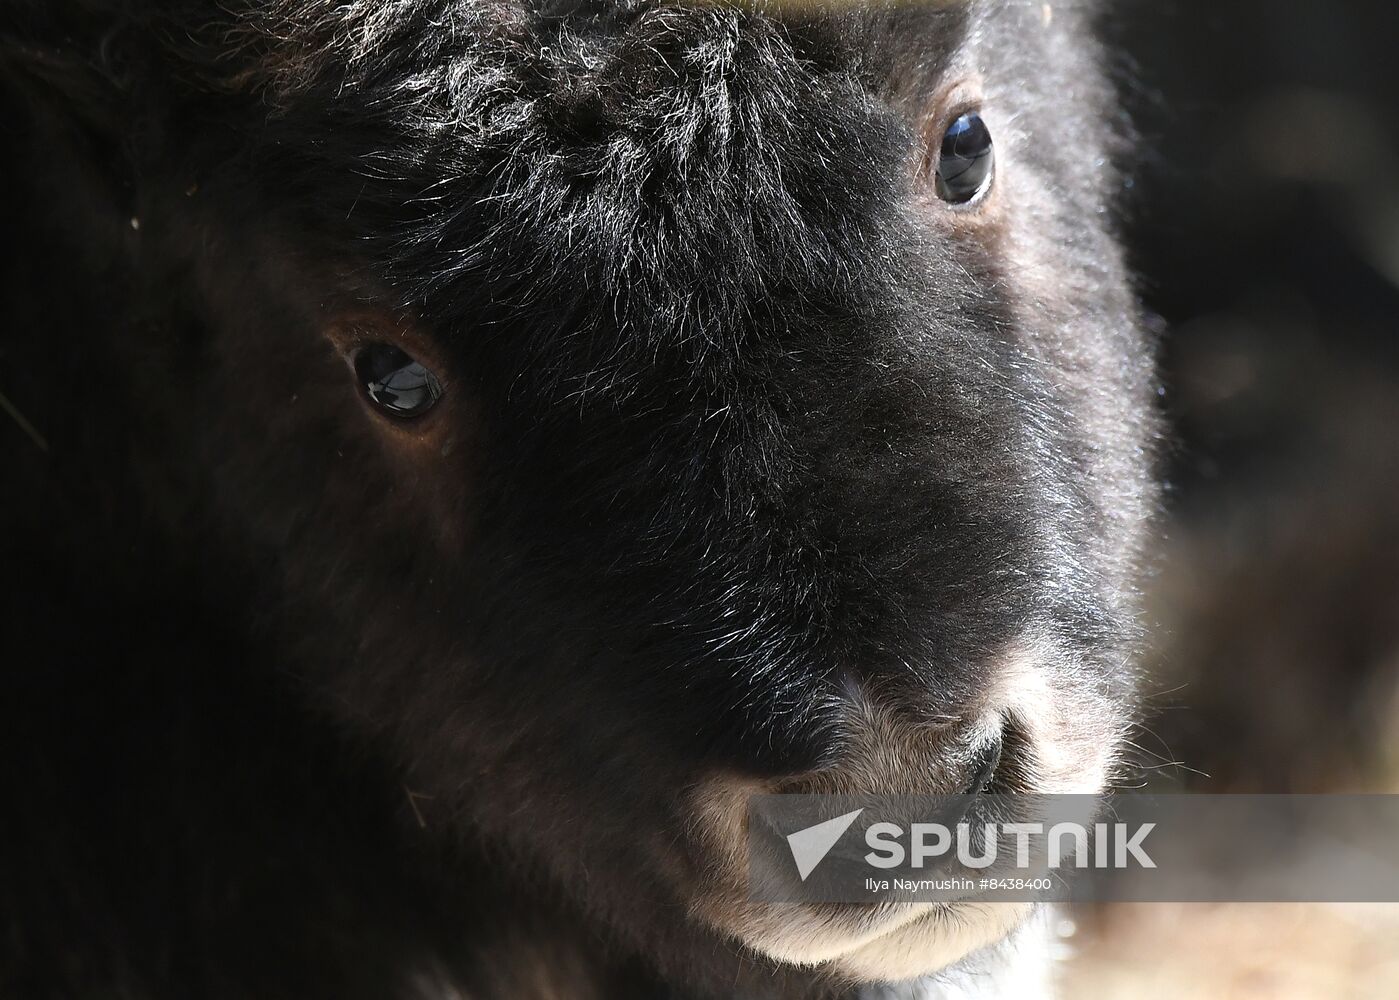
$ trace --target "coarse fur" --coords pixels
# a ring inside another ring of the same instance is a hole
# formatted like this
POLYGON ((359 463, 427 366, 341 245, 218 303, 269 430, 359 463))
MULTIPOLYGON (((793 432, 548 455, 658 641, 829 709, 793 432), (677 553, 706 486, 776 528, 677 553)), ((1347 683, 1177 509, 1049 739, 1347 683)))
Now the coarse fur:
POLYGON ((746 902, 738 862, 744 796, 756 790, 956 792, 965 782, 973 734, 1004 729, 1006 789, 1096 791, 1108 783, 1129 707, 1139 553, 1150 511, 1153 366, 1111 224, 1120 124, 1083 8, 1021 3, 673 3, 570 0, 5 0, 0 6, 0 116, 12 141, 2 186, 10 247, 0 339, 3 559, 12 569, 0 707, 6 813, 0 827, 0 995, 19 997, 838 997, 871 982, 929 976, 909 994, 962 979, 992 993, 1001 939, 1024 914, 984 905, 896 915, 765 908, 746 902), (446 393, 425 418, 397 423, 365 402, 349 360, 368 342, 396 343, 440 375, 446 393), (950 117, 979 107, 996 141, 997 174, 983 202, 954 208, 933 193, 933 158, 950 117))

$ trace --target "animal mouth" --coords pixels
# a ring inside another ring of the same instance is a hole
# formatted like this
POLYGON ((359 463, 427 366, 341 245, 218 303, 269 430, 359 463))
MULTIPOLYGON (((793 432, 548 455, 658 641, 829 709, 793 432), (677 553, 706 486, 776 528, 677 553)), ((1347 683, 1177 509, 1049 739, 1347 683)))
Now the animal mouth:
MULTIPOLYGON (((1033 911, 1033 903, 992 902, 972 896, 952 902, 798 903, 767 904, 753 899, 748 890, 749 797, 777 793, 888 798, 894 811, 916 811, 924 797, 940 797, 965 815, 1002 808, 986 797, 1058 794, 1097 794, 1104 786, 1119 728, 1116 707, 1101 694, 1072 684, 1070 672, 1049 668, 1063 652, 1050 637, 1030 636, 1008 647, 991 667, 995 681, 966 717, 932 727, 905 703, 890 703, 866 696, 847 699, 837 753, 829 766, 776 781, 715 774, 695 789, 690 814, 693 844, 705 874, 693 898, 696 915, 755 950, 785 964, 826 968, 857 981, 912 979, 943 968, 1015 931, 1033 911)), ((834 847, 834 858, 856 848, 856 839, 842 838, 834 847)))
POLYGON ((989 903, 972 900, 956 902, 912 902, 801 904, 781 908, 779 920, 771 911, 749 909, 734 929, 749 946, 781 962, 798 966, 821 967, 859 981, 913 979, 949 966, 973 951, 1002 939, 1026 920, 1035 907, 1030 903, 989 903))
POLYGON ((883 932, 833 959, 830 964, 833 969, 858 980, 873 979, 899 980, 919 977, 951 964, 973 951, 1006 937, 1027 919, 1033 910, 1033 904, 979 904, 972 902, 955 904, 902 904, 915 910, 890 922, 883 932))
MULTIPOLYGON (((707 919, 769 957, 798 966, 822 966, 859 980, 913 978, 939 969, 1013 931, 1032 912, 1031 904, 987 903, 974 897, 956 902, 800 903, 769 905, 745 898, 747 822, 764 824, 764 835, 781 842, 791 830, 777 828, 776 817, 748 807, 747 796, 780 790, 765 782, 721 782, 712 788, 703 826, 716 838, 708 842, 707 858, 746 859, 729 870, 735 881, 699 905, 707 919)), ((895 772, 878 767, 851 766, 782 783, 780 791, 810 794, 915 796, 940 795, 957 815, 939 815, 939 822, 957 823, 976 810, 982 796, 1032 791, 1033 743, 1023 723, 1010 712, 993 712, 930 741, 924 752, 909 754, 925 766, 938 756, 955 756, 955 767, 942 760, 939 770, 927 771, 923 765, 895 772)), ((831 848, 830 859, 859 860, 865 849, 857 838, 846 837, 831 848)))

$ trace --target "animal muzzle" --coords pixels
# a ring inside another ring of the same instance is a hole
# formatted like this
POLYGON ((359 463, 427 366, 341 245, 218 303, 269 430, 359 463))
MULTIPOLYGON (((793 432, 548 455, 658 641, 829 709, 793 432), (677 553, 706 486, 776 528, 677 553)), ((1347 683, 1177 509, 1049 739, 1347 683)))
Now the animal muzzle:
POLYGON ((1006 935, 1029 915, 1031 906, 999 903, 771 904, 753 900, 747 881, 749 798, 754 795, 943 796, 1031 793, 1098 793, 1106 782, 1120 735, 1121 710, 1105 697, 1074 682, 1080 675, 1058 643, 1029 636, 1007 647, 992 664, 984 696, 963 715, 930 719, 909 702, 894 702, 853 685, 847 694, 826 765, 777 779, 714 774, 695 789, 687 801, 691 845, 702 884, 691 895, 697 917, 760 952, 786 963, 826 966, 853 979, 899 979, 933 972, 1006 935))

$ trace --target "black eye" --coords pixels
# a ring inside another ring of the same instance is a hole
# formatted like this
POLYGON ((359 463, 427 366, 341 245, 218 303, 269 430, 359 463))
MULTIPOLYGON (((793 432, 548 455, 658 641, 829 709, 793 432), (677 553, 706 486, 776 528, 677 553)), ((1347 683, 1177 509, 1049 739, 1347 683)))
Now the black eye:
POLYGON ((376 406, 389 415, 401 418, 416 417, 430 410, 444 392, 436 376, 400 349, 390 344, 376 343, 361 347, 354 356, 354 370, 368 397, 376 406))
POLYGON ((939 197, 954 204, 965 204, 979 197, 989 188, 994 169, 994 150, 990 133, 980 115, 974 111, 959 116, 949 127, 943 137, 936 172, 936 190, 939 197))

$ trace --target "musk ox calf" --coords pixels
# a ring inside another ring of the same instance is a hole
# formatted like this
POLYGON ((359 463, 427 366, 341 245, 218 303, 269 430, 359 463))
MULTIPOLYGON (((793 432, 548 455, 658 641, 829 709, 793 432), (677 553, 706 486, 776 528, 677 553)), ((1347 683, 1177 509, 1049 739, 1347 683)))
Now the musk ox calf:
POLYGON ((1149 508, 1152 362, 1111 225, 1118 116, 1081 5, 997 2, 783 4, 636 0, 5 0, 0 10, 6 318, 0 338, 4 565, 0 993, 15 998, 823 997, 997 987, 1027 943, 1024 906, 774 907, 750 902, 742 862, 746 796, 760 791, 975 792, 977 763, 1000 754, 989 784, 1003 791, 1096 791, 1111 782, 1129 699, 1136 563, 1149 508))

